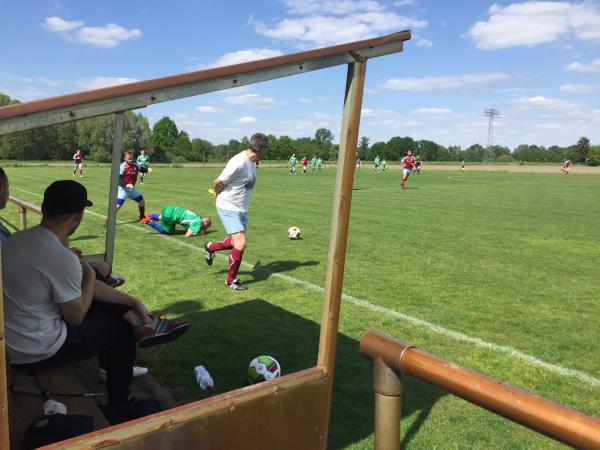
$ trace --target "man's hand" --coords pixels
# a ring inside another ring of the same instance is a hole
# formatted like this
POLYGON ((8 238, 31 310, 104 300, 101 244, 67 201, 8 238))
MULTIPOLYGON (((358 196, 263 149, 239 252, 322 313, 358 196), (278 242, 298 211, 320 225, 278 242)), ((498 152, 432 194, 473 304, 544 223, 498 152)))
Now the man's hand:
POLYGON ((83 274, 83 278, 82 280, 84 281, 88 279, 95 279, 96 275, 96 273, 94 269, 93 269, 91 265, 81 260, 80 259, 80 263, 82 268, 83 274))
POLYGON ((83 258, 83 254, 82 250, 76 247, 72 247, 68 249, 75 254, 79 259, 83 258))
POLYGON ((150 320, 150 318, 152 315, 143 303, 137 299, 133 299, 131 305, 130 305, 133 311, 143 318, 145 323, 150 320))

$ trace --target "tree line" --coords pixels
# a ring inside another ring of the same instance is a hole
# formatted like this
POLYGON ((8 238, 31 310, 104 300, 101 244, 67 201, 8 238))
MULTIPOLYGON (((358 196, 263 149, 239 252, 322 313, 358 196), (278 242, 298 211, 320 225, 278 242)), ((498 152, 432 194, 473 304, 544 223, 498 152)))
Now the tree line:
MULTIPOLYGON (((506 147, 496 145, 489 150, 477 143, 463 150, 460 146, 444 146, 429 140, 415 140, 410 137, 393 137, 386 142, 380 141, 371 144, 368 137, 362 136, 357 147, 358 157, 364 160, 374 160, 376 156, 391 161, 399 160, 410 149, 424 161, 456 161, 479 162, 485 159, 492 159, 497 162, 561 162, 567 159, 577 162, 586 162, 592 165, 600 165, 600 146, 591 146, 588 138, 582 136, 576 144, 566 147, 555 146, 547 147, 523 144, 512 150, 506 147)), ((114 114, 98 117, 0 136, 0 159, 27 160, 70 160, 76 149, 81 149, 86 159, 101 162, 110 162, 114 127, 114 114)), ((127 111, 124 116, 123 148, 135 150, 146 149, 154 162, 181 163, 214 160, 225 160, 248 147, 248 137, 232 139, 226 144, 215 145, 207 140, 198 138, 190 139, 188 133, 178 129, 174 121, 168 116, 161 118, 151 129, 147 118, 140 113, 127 111)), ((310 158, 317 156, 327 160, 336 160, 339 148, 334 142, 335 135, 327 128, 319 128, 313 137, 302 137, 294 139, 286 135, 279 136, 269 135, 270 140, 267 155, 268 160, 287 160, 292 153, 310 158)), ((0 93, 0 106, 19 103, 7 95, 0 93)))

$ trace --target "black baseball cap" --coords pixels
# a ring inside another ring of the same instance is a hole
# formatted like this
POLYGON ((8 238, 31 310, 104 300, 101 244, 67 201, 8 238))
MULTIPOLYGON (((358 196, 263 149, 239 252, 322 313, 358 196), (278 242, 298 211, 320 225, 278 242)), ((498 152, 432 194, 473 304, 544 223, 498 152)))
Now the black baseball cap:
POLYGON ((60 180, 54 182, 48 186, 44 193, 44 197, 42 205, 43 212, 58 214, 66 214, 75 213, 83 211, 85 207, 89 207, 94 204, 87 198, 87 189, 81 184, 72 180, 60 180))

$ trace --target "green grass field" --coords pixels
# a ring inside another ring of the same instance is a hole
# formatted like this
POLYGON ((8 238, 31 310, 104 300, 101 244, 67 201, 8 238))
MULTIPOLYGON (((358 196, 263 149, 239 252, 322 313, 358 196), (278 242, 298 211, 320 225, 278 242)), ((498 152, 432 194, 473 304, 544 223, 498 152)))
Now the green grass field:
MULTIPOLYGON (((396 171, 376 175, 369 171, 356 176, 346 267, 330 439, 330 449, 373 449, 373 402, 371 362, 359 355, 358 340, 368 328, 382 331, 431 353, 594 416, 600 416, 600 370, 598 296, 600 289, 600 228, 598 224, 600 177, 591 175, 431 172, 410 178, 407 192, 400 191, 400 174, 396 171)), ((208 236, 186 240, 180 235, 165 238, 147 226, 137 224, 137 207, 128 201, 118 215, 115 270, 129 278, 123 289, 142 298, 153 311, 190 320, 191 330, 177 342, 139 352, 139 360, 184 403, 205 397, 192 376, 194 365, 207 365, 217 383, 213 395, 243 386, 247 364, 257 354, 271 354, 281 362, 284 374, 315 365, 316 359, 335 173, 331 168, 319 174, 290 176, 285 169, 260 169, 250 212, 249 242, 240 276, 250 289, 240 293, 224 288, 227 265, 224 254, 209 268, 203 260, 203 242, 222 239, 224 232, 207 191, 220 169, 165 168, 154 171, 140 188, 147 200, 147 211, 158 212, 167 204, 182 206, 213 218, 213 230, 208 236), (285 233, 292 224, 301 227, 303 240, 289 241, 285 233)), ((561 448, 558 444, 416 380, 408 379, 403 399, 403 449, 516 449, 561 448)), ((104 242, 102 219, 107 210, 109 169, 91 167, 81 179, 95 204, 70 242, 88 253, 102 253, 104 242)), ((72 177, 69 168, 8 167, 12 195, 40 205, 42 191, 52 180, 72 177)), ((18 224, 17 208, 10 203, 0 216, 8 226, 18 224)), ((37 223, 37 216, 29 215, 30 224, 37 223)))

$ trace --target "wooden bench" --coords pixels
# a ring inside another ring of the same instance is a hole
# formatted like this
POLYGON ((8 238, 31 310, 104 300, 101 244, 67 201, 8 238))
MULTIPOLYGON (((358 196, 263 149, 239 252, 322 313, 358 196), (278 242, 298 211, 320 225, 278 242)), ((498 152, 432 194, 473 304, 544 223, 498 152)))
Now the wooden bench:
MULTIPOLYGON (((65 405, 67 409, 67 414, 80 414, 92 416, 94 431, 110 426, 102 414, 93 398, 80 396, 74 397, 56 395, 52 394, 48 397, 26 394, 15 392, 9 392, 9 401, 10 449, 19 450, 23 448, 26 428, 33 420, 43 415, 42 405, 49 397, 65 405)), ((89 392, 77 374, 73 366, 68 365, 59 368, 47 369, 38 369, 32 372, 20 369, 11 368, 9 377, 10 385, 16 388, 40 389, 40 386, 51 393, 74 393, 78 394, 89 392)), ((99 402, 106 402, 103 395, 99 402)))

